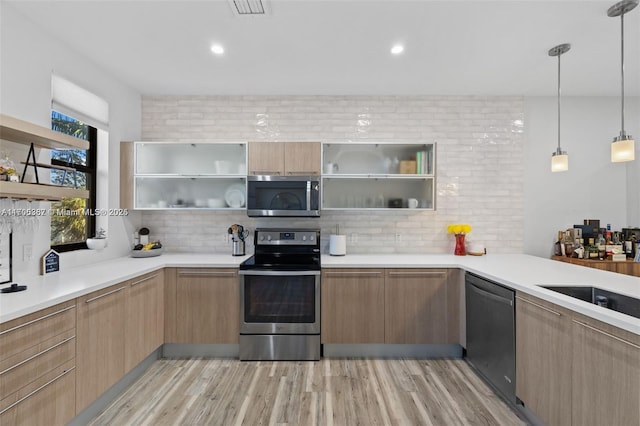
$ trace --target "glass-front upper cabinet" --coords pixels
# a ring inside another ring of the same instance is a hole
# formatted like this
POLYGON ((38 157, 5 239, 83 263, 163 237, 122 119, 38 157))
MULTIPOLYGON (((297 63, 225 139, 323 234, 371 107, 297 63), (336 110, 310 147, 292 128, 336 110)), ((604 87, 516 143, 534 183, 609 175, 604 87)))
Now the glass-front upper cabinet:
POLYGON ((246 175, 246 143, 176 143, 154 142, 136 142, 135 149, 135 173, 140 175, 145 174, 180 175, 246 175))
POLYGON ((323 143, 322 209, 384 209, 401 208, 434 210, 435 206, 436 143, 368 143, 353 142, 349 143, 323 143))
POLYGON ((170 209, 181 208, 214 209, 244 209, 246 200, 246 143, 209 143, 134 142, 134 205, 136 209, 170 209))

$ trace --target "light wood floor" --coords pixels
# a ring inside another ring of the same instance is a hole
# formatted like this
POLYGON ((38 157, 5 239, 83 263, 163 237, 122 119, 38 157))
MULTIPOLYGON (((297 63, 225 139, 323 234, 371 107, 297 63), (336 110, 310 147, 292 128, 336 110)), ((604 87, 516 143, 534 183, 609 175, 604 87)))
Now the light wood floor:
POLYGON ((395 360, 349 359, 325 359, 318 362, 245 362, 227 359, 158 360, 147 372, 90 424, 95 425, 258 425, 266 424, 295 425, 435 425, 525 425, 523 421, 478 378, 463 360, 432 359, 428 360, 400 359, 395 360))

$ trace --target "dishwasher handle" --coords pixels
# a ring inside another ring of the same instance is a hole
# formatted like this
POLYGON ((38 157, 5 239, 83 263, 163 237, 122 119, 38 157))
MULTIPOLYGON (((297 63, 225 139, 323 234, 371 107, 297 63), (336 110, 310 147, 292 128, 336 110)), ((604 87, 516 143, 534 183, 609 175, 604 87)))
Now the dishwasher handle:
POLYGON ((508 304, 509 306, 513 306, 513 300, 497 295, 485 290, 480 288, 472 283, 468 282, 467 283, 470 289, 483 296, 503 304, 508 304))

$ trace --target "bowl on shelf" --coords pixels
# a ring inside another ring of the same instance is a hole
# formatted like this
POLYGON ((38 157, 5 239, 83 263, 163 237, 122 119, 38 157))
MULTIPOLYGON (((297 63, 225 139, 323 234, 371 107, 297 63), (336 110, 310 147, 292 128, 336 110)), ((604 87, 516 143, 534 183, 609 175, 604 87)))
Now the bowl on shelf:
POLYGON ((224 199, 222 198, 211 198, 207 200, 207 206, 210 208, 222 208, 226 207, 226 203, 224 199))

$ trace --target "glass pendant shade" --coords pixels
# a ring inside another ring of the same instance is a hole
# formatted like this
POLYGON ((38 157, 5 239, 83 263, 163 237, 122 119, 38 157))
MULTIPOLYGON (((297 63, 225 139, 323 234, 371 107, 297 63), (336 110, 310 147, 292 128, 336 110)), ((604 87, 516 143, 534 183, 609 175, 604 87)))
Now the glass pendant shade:
POLYGON ((623 162, 635 160, 635 146, 633 138, 625 133, 624 118, 625 113, 624 92, 624 15, 634 9, 639 4, 639 0, 622 0, 610 7, 607 12, 608 17, 620 17, 621 25, 621 80, 621 128, 620 135, 614 138, 611 147, 611 162, 623 162))
POLYGON ((560 151, 560 153, 557 152, 552 154, 551 163, 551 172, 560 172, 567 171, 569 167, 569 158, 566 151, 560 151))
POLYGON ((611 146, 611 162, 618 162, 635 161, 635 147, 634 140, 629 136, 625 136, 623 137, 619 137, 615 139, 611 146))

